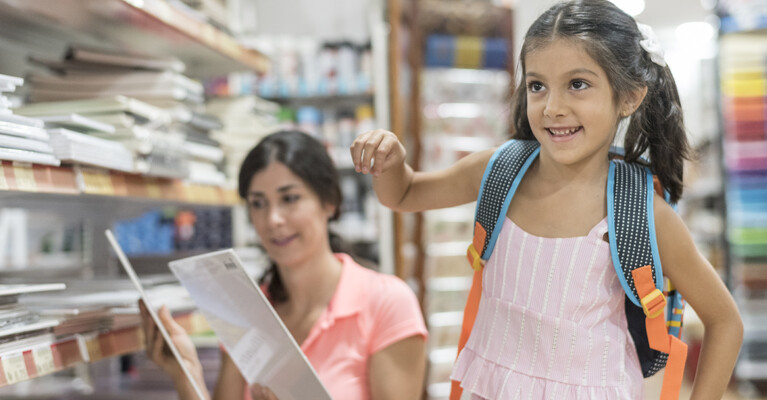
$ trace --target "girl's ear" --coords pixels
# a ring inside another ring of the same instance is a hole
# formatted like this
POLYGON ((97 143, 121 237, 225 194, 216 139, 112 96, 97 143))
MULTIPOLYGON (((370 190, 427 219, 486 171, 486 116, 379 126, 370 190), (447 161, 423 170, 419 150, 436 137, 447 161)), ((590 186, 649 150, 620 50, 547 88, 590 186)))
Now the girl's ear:
POLYGON ((629 92, 624 100, 623 105, 621 109, 621 117, 627 117, 634 113, 639 107, 647 94, 648 88, 647 86, 644 86, 639 89, 629 92))

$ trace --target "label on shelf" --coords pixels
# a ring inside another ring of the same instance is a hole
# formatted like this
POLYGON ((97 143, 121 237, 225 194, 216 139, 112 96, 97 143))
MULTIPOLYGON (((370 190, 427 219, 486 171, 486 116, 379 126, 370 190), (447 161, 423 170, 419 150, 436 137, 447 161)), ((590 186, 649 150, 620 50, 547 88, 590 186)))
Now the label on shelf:
POLYGON ((32 351, 34 362, 38 375, 45 375, 54 372, 56 368, 52 351, 50 347, 46 345, 47 346, 43 346, 35 348, 32 351))
POLYGON ((29 379, 29 377, 23 355, 22 353, 18 353, 14 354, 7 354, 2 356, 1 360, 7 384, 12 384, 29 379))
POLYGON ((5 172, 2 164, 0 161, 0 190, 8 190, 9 186, 6 180, 5 176, 5 172))
POLYGON ((33 170, 31 165, 15 163, 15 161, 13 165, 13 170, 16 182, 17 190, 26 191, 37 191, 37 185, 35 179, 33 170))

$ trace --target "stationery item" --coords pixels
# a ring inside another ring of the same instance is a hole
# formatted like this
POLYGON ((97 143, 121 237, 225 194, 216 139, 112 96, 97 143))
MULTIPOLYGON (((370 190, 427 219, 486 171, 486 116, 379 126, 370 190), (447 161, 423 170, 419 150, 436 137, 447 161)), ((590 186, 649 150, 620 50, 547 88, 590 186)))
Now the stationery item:
POLYGON ((115 96, 106 98, 64 101, 46 102, 27 104, 14 110, 19 114, 34 117, 49 115, 56 115, 69 113, 90 114, 102 114, 127 112, 157 123, 168 122, 169 118, 168 113, 159 108, 138 100, 129 97, 121 96, 115 96))
POLYGON ((256 383, 268 387, 281 400, 302 399, 331 400, 329 394, 298 345, 255 282, 246 272, 237 256, 232 249, 228 249, 170 262, 169 267, 189 293, 249 385, 256 383))
POLYGON ((55 156, 61 160, 71 161, 78 163, 92 165, 129 172, 134 172, 134 162, 133 155, 123 144, 108 140, 95 137, 61 128, 48 131, 51 136, 50 143, 53 148, 55 156))
POLYGON ((169 70, 181 73, 185 71, 185 64, 179 59, 172 57, 163 58, 132 53, 87 48, 80 46, 70 46, 65 56, 65 60, 72 60, 87 63, 100 64, 121 67, 154 70, 169 70))
MULTIPOLYGON (((4 120, 0 117, 0 133, 17 136, 47 141, 49 137, 46 131, 40 127, 30 126, 4 120)), ((3 115, 3 117, 7 117, 10 115, 3 115)))
POLYGON ((60 160, 52 155, 48 154, 31 151, 8 148, 0 148, 0 160, 16 161, 30 163, 55 166, 60 166, 60 160))
POLYGON ((67 114, 41 116, 37 118, 49 125, 73 129, 79 131, 106 133, 115 133, 115 127, 111 125, 74 113, 69 113, 67 114))
POLYGON ((156 312, 155 308, 146 295, 142 285, 131 264, 121 249, 114 236, 110 230, 106 230, 105 234, 111 246, 117 255, 124 269, 133 283, 139 294, 156 326, 162 335, 166 344, 178 362, 197 396, 201 400, 206 400, 206 397, 179 354, 178 350, 171 339, 170 336, 156 312))
POLYGON ((19 137, 8 135, 0 134, 0 148, 7 148, 31 151, 48 154, 52 154, 53 151, 51 147, 47 142, 36 140, 19 137))

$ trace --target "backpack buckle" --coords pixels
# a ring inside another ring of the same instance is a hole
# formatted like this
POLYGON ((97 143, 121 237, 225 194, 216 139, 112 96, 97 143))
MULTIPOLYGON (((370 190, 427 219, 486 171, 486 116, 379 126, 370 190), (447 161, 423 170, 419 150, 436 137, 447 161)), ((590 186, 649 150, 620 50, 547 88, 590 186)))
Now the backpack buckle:
POLYGON ((483 264, 482 260, 480 255, 472 244, 470 244, 467 250, 467 258, 473 269, 477 271, 481 271, 483 264))
POLYGON ((645 296, 641 298, 640 302, 641 302, 643 310, 647 318, 655 318, 663 314, 666 303, 666 298, 660 290, 656 288, 651 292, 645 296))

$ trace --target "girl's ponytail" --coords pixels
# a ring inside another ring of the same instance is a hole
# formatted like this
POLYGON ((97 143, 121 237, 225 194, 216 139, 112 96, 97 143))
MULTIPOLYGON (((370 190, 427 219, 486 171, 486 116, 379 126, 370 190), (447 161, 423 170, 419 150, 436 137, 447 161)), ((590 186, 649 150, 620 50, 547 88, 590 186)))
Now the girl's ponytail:
POLYGON ((626 160, 635 162, 649 150, 650 169, 658 178, 663 188, 669 192, 671 202, 676 203, 683 194, 683 161, 690 158, 690 150, 683 121, 683 114, 675 81, 668 67, 659 65, 647 60, 649 66, 645 82, 648 86, 648 92, 639 108, 633 113, 624 142, 626 160))

